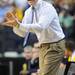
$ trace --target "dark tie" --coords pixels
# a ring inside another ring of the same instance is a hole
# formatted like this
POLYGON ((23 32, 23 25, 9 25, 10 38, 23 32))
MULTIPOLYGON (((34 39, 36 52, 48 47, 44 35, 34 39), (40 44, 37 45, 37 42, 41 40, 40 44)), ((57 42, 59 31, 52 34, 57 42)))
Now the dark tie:
POLYGON ((37 15, 37 14, 36 10, 33 6, 32 9, 32 22, 31 23, 35 22, 34 21, 34 15, 35 17, 36 22, 38 22, 37 15))
MULTIPOLYGON (((25 47, 27 43, 28 38, 30 31, 29 33, 30 28, 29 27, 26 31, 24 41, 23 46, 25 47)), ((36 12, 34 7, 32 7, 32 13, 31 24, 33 23, 34 18, 34 14, 35 12, 35 17, 37 22, 36 12)))

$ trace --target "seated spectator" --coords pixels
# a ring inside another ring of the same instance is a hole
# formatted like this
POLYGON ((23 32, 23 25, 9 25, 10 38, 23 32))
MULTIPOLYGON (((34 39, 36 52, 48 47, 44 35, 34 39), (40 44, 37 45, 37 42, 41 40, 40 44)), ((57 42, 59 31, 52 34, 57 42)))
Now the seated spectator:
MULTIPOLYGON (((66 44, 67 52, 66 51, 67 55, 66 53, 67 57, 71 57, 73 52, 75 52, 75 44, 74 40, 67 40, 66 44)), ((71 60, 72 59, 68 60, 71 61, 71 60)))
POLYGON ((38 74, 39 66, 39 49, 37 48, 32 48, 28 46, 24 48, 24 56, 26 60, 27 61, 23 64, 23 68, 21 72, 19 73, 22 75, 37 75, 38 74))
POLYGON ((24 49, 24 58, 27 60, 31 60, 32 58, 32 47, 30 46, 26 46, 24 49))
POLYGON ((30 62, 32 58, 32 47, 30 46, 26 46, 24 49, 24 54, 25 62, 22 67, 22 70, 20 71, 20 75, 30 75, 29 71, 28 71, 30 68, 30 62))
POLYGON ((75 62, 75 44, 74 40, 70 39, 71 40, 67 40, 66 45, 67 50, 66 50, 65 54, 66 58, 68 58, 66 62, 67 62, 65 70, 64 75, 67 75, 69 69, 71 64, 71 62, 75 62))
POLYGON ((68 48, 68 54, 69 58, 68 56, 68 62, 75 62, 75 42, 73 41, 68 41, 67 48, 68 46, 67 50, 68 48))
POLYGON ((71 37, 71 36, 73 32, 73 25, 74 19, 73 18, 68 11, 69 10, 63 10, 59 15, 59 19, 62 27, 65 35, 67 39, 68 38, 71 37))
POLYGON ((64 0, 54 0, 53 6, 54 6, 58 14, 64 9, 64 0))

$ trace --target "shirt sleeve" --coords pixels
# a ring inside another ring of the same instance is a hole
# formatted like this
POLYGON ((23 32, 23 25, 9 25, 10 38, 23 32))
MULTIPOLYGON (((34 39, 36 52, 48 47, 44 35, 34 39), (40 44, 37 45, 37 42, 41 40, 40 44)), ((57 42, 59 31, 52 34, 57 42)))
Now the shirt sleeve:
MULTIPOLYGON (((20 26, 26 28, 26 29, 29 28, 33 30, 35 29, 36 30, 40 30, 48 28, 53 19, 57 16, 56 10, 53 8, 45 8, 47 9, 42 11, 41 9, 41 13, 42 13, 39 18, 38 22, 30 24, 28 23, 27 22, 28 19, 25 17, 23 19, 22 23, 20 23, 20 26)), ((27 15, 26 14, 26 16, 27 16, 27 15)))

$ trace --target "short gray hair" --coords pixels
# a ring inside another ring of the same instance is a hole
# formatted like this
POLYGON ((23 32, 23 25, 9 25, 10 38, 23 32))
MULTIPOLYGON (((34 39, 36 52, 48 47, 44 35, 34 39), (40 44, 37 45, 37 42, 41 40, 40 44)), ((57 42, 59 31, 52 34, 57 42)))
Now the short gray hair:
POLYGON ((24 48, 24 52, 25 50, 32 51, 32 46, 27 46, 24 48))

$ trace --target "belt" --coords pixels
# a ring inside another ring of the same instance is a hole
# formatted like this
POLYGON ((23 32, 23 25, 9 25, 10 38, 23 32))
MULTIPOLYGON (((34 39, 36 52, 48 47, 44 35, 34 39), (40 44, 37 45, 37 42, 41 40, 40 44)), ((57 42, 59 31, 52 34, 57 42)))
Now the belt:
POLYGON ((64 40, 64 38, 56 42, 44 43, 43 43, 39 46, 44 46, 52 44, 62 42, 60 41, 64 40))

